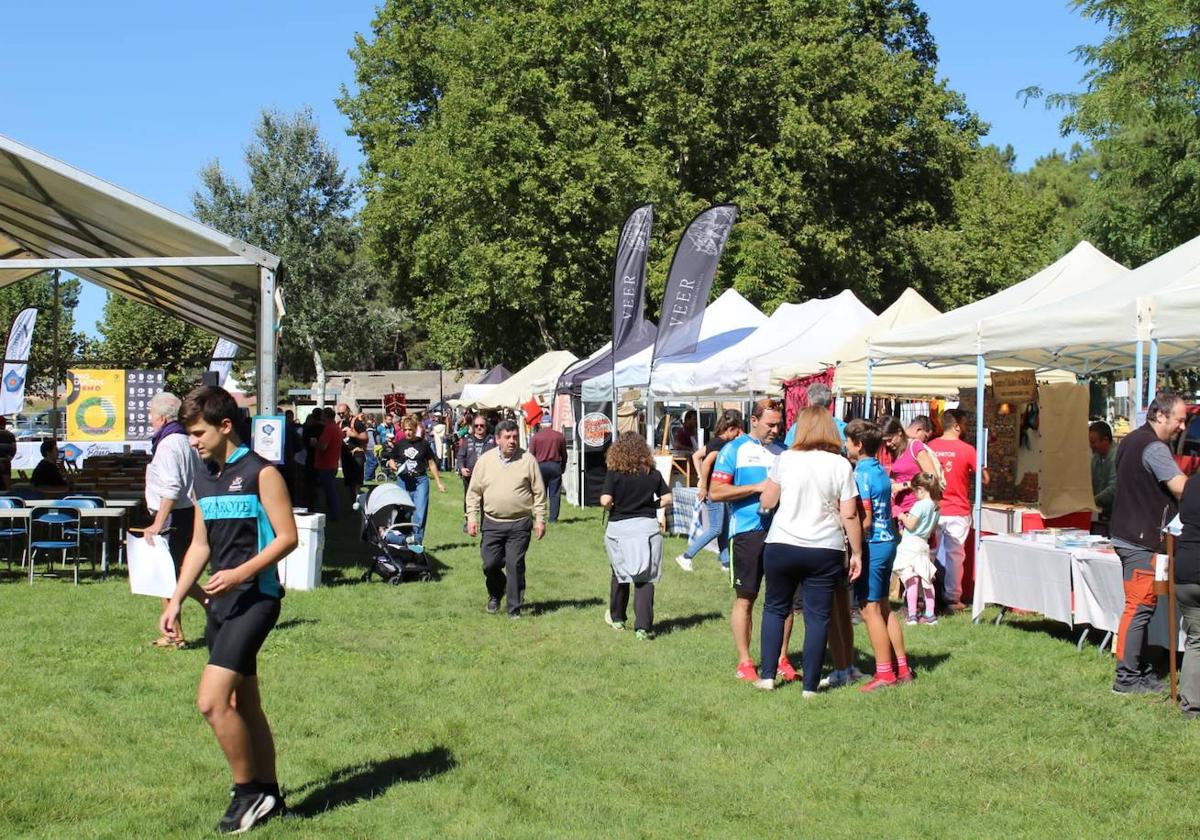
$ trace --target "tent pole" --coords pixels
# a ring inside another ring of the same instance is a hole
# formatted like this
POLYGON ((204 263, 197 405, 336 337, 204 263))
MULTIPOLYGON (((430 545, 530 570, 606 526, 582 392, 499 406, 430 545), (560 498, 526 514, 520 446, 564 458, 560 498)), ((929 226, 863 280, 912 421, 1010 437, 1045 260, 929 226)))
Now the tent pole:
POLYGON ((985 371, 984 356, 977 355, 976 364, 977 372, 976 393, 976 454, 975 477, 975 496, 973 508, 974 544, 974 553, 976 568, 978 567, 981 538, 982 484, 983 471, 986 460, 986 446, 984 420, 985 382, 985 371))
POLYGON ((1138 339, 1136 343, 1135 356, 1135 388, 1134 417, 1130 419, 1135 426, 1137 423, 1137 415, 1141 413, 1143 405, 1143 343, 1142 339, 1138 339))
POLYGON ((657 451, 654 430, 654 396, 648 385, 646 396, 646 437, 647 443, 653 453, 657 451))
MULTIPOLYGON (((277 315, 275 302, 276 286, 276 271, 265 267, 260 267, 256 366, 257 380, 257 414, 264 415, 275 414, 277 407, 277 359, 276 355, 277 339, 277 315)), ((319 387, 324 388, 323 381, 319 387)))
POLYGON ((874 364, 872 359, 868 358, 867 362, 866 385, 866 400, 864 410, 864 419, 870 420, 872 412, 871 410, 872 390, 873 370, 874 364))
POLYGON ((1148 384, 1145 404, 1148 405, 1154 400, 1157 388, 1158 341, 1155 337, 1150 340, 1150 346, 1147 376, 1148 384))

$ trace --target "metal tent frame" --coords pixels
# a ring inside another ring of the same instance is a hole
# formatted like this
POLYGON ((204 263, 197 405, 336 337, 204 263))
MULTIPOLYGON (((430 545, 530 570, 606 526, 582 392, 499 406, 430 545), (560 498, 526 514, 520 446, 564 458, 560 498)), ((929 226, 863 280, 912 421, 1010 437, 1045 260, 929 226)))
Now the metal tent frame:
POLYGON ((284 311, 280 291, 285 269, 279 258, 8 138, 0 134, 0 286, 6 286, 45 271, 66 270, 112 292, 147 305, 255 351, 259 413, 274 413, 277 407, 277 340, 284 311))

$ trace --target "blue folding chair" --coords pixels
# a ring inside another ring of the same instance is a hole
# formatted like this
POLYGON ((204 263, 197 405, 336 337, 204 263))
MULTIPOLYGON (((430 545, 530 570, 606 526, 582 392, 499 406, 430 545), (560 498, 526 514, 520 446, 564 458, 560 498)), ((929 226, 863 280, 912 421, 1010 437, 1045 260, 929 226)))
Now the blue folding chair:
MULTIPOLYGON (((81 544, 88 551, 94 570, 96 561, 96 556, 92 549, 99 548, 102 554, 104 550, 103 542, 107 537, 107 531, 105 527, 87 526, 79 525, 77 529, 81 544)), ((104 506, 103 500, 94 496, 74 495, 65 497, 55 503, 55 507, 69 507, 79 510, 100 508, 104 506)), ((71 529, 68 529, 68 536, 72 536, 71 529)))
MULTIPOLYGON (((13 553, 12 549, 18 538, 21 540, 21 566, 24 567, 27 557, 25 546, 28 536, 28 531, 25 522, 14 517, 0 517, 0 541, 6 542, 6 556, 8 571, 12 570, 13 553), (19 527, 11 525, 15 522, 22 522, 19 527)), ((0 497, 0 509, 7 510, 25 508, 24 499, 10 497, 0 497)))
POLYGON ((74 583, 78 585, 80 551, 79 530, 80 516, 78 507, 62 506, 61 502, 55 502, 52 507, 38 507, 31 516, 30 525, 31 538, 30 542, 29 579, 32 585, 34 576, 34 562, 38 551, 60 551, 62 566, 67 564, 68 551, 74 550, 74 583), (36 536, 38 530, 42 530, 42 536, 36 536))

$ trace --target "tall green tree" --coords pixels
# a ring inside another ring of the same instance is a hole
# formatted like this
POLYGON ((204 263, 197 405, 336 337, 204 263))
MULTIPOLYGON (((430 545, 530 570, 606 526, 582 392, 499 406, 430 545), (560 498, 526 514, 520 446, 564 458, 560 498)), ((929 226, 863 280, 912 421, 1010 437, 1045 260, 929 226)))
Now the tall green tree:
POLYGON ((778 303, 852 288, 870 303, 885 303, 927 271, 912 243, 954 217, 954 188, 983 128, 961 97, 936 79, 936 49, 924 15, 912 0, 808 0, 684 3, 661 0, 520 0, 386 1, 352 51, 358 89, 340 99, 365 152, 363 225, 375 262, 426 334, 420 337, 431 355, 447 364, 471 361, 518 364, 548 348, 592 349, 607 330, 611 252, 623 216, 640 201, 656 203, 650 310, 655 311, 673 246, 691 216, 710 202, 735 201, 742 207, 716 288, 733 286, 769 309, 778 303))
POLYGON ((38 314, 32 339, 27 380, 27 395, 46 397, 51 395, 56 384, 55 373, 56 363, 60 368, 60 373, 76 360, 86 340, 84 335, 75 329, 74 311, 79 301, 81 284, 77 279, 60 279, 58 298, 58 339, 56 344, 54 323, 55 301, 52 276, 46 272, 0 289, 0 350, 5 346, 12 321, 21 310, 36 306, 38 314))
POLYGON ((1024 279, 1054 261, 1077 243, 1068 241, 1056 196, 1049 190, 1037 186, 1030 178, 1013 172, 1015 157, 1011 146, 1003 150, 991 145, 977 151, 953 189, 954 211, 949 221, 913 239, 919 262, 928 268, 923 281, 915 284, 944 308, 959 307, 1024 279))
POLYGON ((1073 0, 1081 14, 1107 26, 1110 34, 1099 44, 1081 47, 1077 52, 1087 67, 1083 92, 1048 96, 1049 104, 1069 109, 1062 123, 1063 132, 1076 131, 1090 139, 1097 158, 1095 186, 1088 191, 1084 211, 1084 232, 1111 256, 1131 265, 1139 264, 1195 236, 1200 229, 1200 45, 1200 5, 1193 0, 1073 0))
POLYGON ((313 354, 319 352, 327 366, 373 367, 377 355, 386 355, 395 342, 400 319, 379 296, 377 279, 368 261, 357 259, 359 239, 352 213, 356 191, 332 148, 323 141, 310 109, 290 115, 264 109, 244 154, 249 182, 242 184, 215 161, 200 171, 201 185, 192 198, 198 220, 280 256, 287 270, 282 288, 286 311, 280 343, 281 373, 289 378, 310 378, 314 369, 313 354))
POLYGON ((212 334, 178 319, 165 316, 156 309, 115 294, 109 294, 98 327, 100 338, 88 345, 85 352, 88 362, 99 366, 166 370, 166 389, 177 394, 185 394, 199 382, 200 376, 209 364, 216 339, 212 334))

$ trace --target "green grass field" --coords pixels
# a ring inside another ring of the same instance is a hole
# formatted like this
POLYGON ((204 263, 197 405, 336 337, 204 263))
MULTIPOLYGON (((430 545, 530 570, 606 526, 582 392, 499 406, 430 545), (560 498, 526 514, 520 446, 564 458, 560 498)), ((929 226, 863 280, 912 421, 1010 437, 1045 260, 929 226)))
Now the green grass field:
MULTIPOLYGON (((751 837, 1183 837, 1195 830, 1195 780, 1200 777, 1200 731, 1159 700, 1111 695, 1111 659, 1090 649, 1078 654, 1063 629, 1033 617, 974 627, 965 615, 907 633, 918 683, 869 696, 844 688, 805 702, 794 685, 767 695, 738 682, 726 618, 730 599, 727 579, 707 552, 690 576, 668 561, 657 597, 658 639, 643 643, 602 623, 608 576, 599 515, 570 508, 529 555, 529 614, 519 621, 487 615, 477 547, 460 532, 458 486, 434 495, 427 543, 444 568, 441 581, 393 586, 358 581, 363 550, 350 523, 328 535, 324 588, 287 595, 280 623, 260 657, 260 681, 279 747, 280 776, 296 817, 262 827, 261 837, 751 837)), ((0 581, 0 837, 188 837, 208 835, 227 804, 229 777, 217 744, 192 702, 205 651, 150 649, 158 608, 153 599, 131 596, 123 576, 71 586, 70 579, 38 579, 32 588, 14 572, 0 581)), ((194 604, 185 609, 185 627, 196 636, 200 615, 194 604)), ((861 667, 870 664, 865 632, 858 628, 861 667)), ((683 547, 677 537, 667 542, 668 557, 683 547)))

